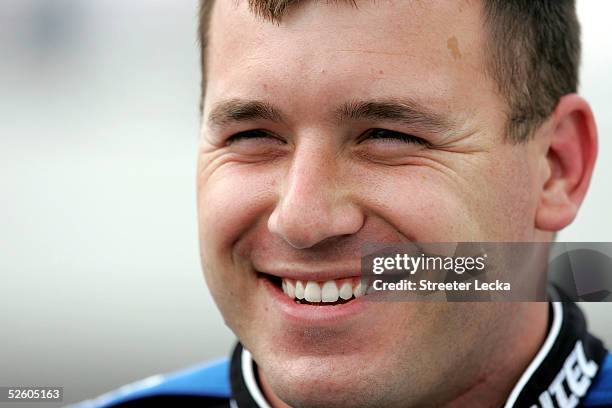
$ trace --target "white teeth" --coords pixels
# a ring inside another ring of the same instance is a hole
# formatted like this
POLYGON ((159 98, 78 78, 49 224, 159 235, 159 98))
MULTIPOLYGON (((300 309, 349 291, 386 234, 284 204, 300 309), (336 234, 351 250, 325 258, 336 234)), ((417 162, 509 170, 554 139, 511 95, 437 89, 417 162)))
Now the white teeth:
POLYGON ((321 289, 318 283, 312 281, 308 281, 305 288, 304 292, 304 296, 307 301, 310 302, 314 303, 321 302, 321 289))
MULTIPOLYGON (((287 280, 286 285, 286 291, 285 293, 292 299, 296 298, 295 297, 295 287, 291 281, 287 280)), ((285 280, 282 281, 285 282, 285 280)))
POLYGON ((336 302, 338 299, 339 293, 335 282, 332 280, 324 283, 321 289, 321 298, 322 302, 336 302))
POLYGON ((351 298, 353 295, 353 290, 352 285, 348 282, 344 282, 341 286, 339 292, 339 297, 343 299, 343 300, 347 300, 351 298))
POLYGON ((360 281, 353 287, 351 280, 347 279, 343 279, 336 281, 332 279, 321 284, 315 281, 301 281, 299 280, 293 281, 289 279, 282 279, 282 290, 290 299, 304 300, 313 303, 336 303, 339 299, 348 300, 360 297, 366 294, 366 287, 360 281))
POLYGON ((353 291, 354 293, 355 298, 357 298, 363 295, 362 290, 362 285, 360 281, 355 287, 353 291))
POLYGON ((304 299, 304 287, 302 282, 298 280, 295 285, 295 289, 294 293, 296 298, 302 300, 300 299, 304 299))
POLYGON ((296 298, 295 297, 295 287, 293 283, 291 281, 283 279, 282 282, 282 289, 285 294, 292 299, 296 298))

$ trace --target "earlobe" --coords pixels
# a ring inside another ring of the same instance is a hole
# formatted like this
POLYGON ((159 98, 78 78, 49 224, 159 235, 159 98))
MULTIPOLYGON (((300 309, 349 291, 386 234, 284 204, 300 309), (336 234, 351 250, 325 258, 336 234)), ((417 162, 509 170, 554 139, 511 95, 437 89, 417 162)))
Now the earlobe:
POLYGON ((577 94, 570 94, 561 98, 552 115, 552 122, 549 146, 546 154, 547 166, 546 178, 543 182, 540 199, 536 213, 535 225, 538 229, 548 231, 559 231, 571 223, 575 217, 588 188, 595 162, 597 151, 597 130, 592 112, 587 102, 577 94))

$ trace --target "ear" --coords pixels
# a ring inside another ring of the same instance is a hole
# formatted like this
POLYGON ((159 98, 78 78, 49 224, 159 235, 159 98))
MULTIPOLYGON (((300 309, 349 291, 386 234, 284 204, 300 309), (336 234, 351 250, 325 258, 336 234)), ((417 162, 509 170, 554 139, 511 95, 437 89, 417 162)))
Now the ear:
POLYGON ((569 225, 573 221, 584 198, 591 178, 597 153, 597 132, 594 117, 589 105, 584 99, 574 93, 561 98, 551 116, 551 123, 548 149, 546 155, 546 175, 542 181, 542 189, 539 203, 536 212, 535 225, 538 229, 548 231, 558 231, 569 225))

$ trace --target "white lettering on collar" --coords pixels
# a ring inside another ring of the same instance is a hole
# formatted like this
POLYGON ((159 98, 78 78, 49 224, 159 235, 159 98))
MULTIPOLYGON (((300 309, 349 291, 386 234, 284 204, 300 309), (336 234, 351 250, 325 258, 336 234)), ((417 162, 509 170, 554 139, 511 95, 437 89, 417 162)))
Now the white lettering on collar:
POLYGON ((564 362, 563 367, 556 376, 548 388, 539 397, 539 404, 532 405, 531 408, 572 408, 577 406, 579 402, 579 398, 583 397, 591 384, 593 378, 597 372, 598 366, 593 360, 587 360, 581 340, 578 340, 573 350, 564 362), (565 391, 569 390, 569 395, 565 391))

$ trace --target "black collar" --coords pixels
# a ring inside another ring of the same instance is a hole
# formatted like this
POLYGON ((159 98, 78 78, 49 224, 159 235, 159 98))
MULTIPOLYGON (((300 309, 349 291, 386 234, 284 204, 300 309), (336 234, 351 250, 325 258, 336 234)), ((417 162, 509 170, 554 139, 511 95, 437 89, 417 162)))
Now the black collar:
POLYGON ((517 407, 544 408, 580 406, 585 397, 607 354, 602 342, 587 331, 586 321, 582 312, 575 303, 565 301, 566 297, 558 292, 553 294, 553 299, 560 299, 550 303, 550 328, 547 337, 537 354, 522 375, 509 396, 504 408, 517 407))
MULTIPOLYGON (((569 407, 580 406, 607 353, 601 341, 587 332, 586 322, 582 312, 574 303, 564 301, 563 295, 556 295, 555 299, 561 300, 550 303, 549 332, 542 346, 511 392, 503 408, 520 407, 540 408, 569 407)), ((239 343, 234 350, 231 362, 231 377, 232 397, 229 406, 243 408, 270 408, 260 388, 254 361, 248 351, 239 343)))

